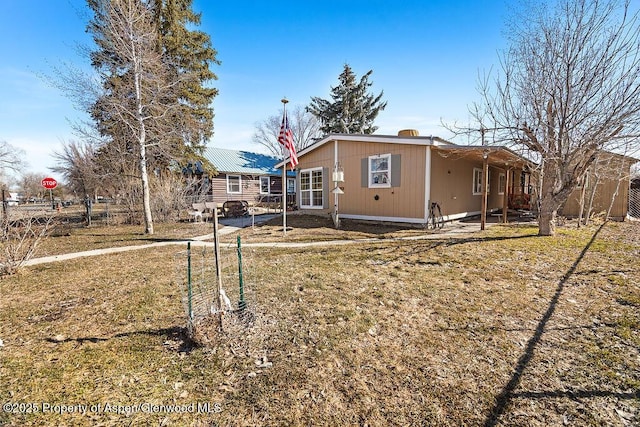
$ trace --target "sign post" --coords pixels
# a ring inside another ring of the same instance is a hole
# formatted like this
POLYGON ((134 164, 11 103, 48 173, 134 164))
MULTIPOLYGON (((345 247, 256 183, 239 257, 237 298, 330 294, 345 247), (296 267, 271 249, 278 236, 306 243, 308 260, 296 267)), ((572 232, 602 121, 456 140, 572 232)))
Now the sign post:
POLYGON ((56 188, 57 186, 57 181, 53 178, 49 177, 45 177, 47 178, 42 179, 41 184, 45 189, 49 189, 50 194, 50 198, 52 209, 55 210, 55 206, 52 195, 52 189, 56 188))

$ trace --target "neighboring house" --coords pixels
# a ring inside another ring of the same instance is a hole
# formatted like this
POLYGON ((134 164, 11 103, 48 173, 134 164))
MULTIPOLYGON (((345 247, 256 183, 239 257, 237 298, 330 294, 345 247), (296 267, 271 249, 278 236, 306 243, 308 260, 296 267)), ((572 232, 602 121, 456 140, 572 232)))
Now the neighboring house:
POLYGON ((326 215, 338 211, 341 218, 423 224, 428 221, 431 202, 438 202, 446 220, 481 214, 483 182, 483 165, 486 159, 488 175, 487 211, 501 210, 511 204, 511 208, 529 208, 531 188, 528 161, 507 148, 494 146, 458 146, 437 137, 422 137, 417 135, 417 131, 406 130, 395 136, 343 134, 329 135, 298 153, 299 164, 296 168, 298 207, 304 212, 326 215), (333 182, 336 164, 339 172, 335 178, 343 178, 343 182, 333 182))
POLYGON ((603 151, 596 159, 594 163, 589 169, 581 185, 571 193, 567 201, 559 213, 563 216, 573 218, 580 216, 582 199, 584 203, 582 216, 587 215, 587 208, 592 204, 591 213, 595 214, 608 211, 611 205, 610 218, 621 220, 626 219, 630 205, 630 190, 633 186, 630 182, 630 170, 632 165, 639 161, 638 159, 603 151))
MULTIPOLYGON (((277 202, 281 200, 282 192, 282 173, 274 166, 280 159, 264 154, 211 147, 207 147, 202 155, 219 171, 217 175, 209 178, 211 183, 208 199, 218 203, 222 203, 229 200, 243 200, 253 204, 264 202, 277 202)), ((289 203, 295 202, 295 176, 292 172, 288 174, 289 203)))

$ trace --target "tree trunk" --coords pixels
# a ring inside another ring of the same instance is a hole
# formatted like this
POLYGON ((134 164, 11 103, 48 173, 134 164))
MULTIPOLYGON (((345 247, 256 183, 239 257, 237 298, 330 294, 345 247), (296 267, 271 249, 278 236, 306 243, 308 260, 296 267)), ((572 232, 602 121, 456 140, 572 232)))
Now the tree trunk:
POLYGON ((555 222, 557 213, 559 206, 554 196, 553 191, 557 177, 554 167, 551 165, 546 164, 543 170, 542 186, 539 217, 539 235, 544 236, 551 236, 555 235, 556 226, 555 222))
POLYGON ((145 144, 140 144, 140 169, 141 179, 143 194, 143 205, 145 229, 145 234, 154 234, 153 225, 152 214, 150 204, 150 193, 146 161, 146 149, 145 144))
MULTIPOLYGON (((141 178, 143 197, 143 207, 145 230, 145 234, 153 234, 153 223, 150 202, 150 192, 148 178, 146 152, 146 126, 144 118, 144 112, 141 85, 141 81, 142 67, 139 61, 135 59, 134 64, 134 81, 136 93, 138 130, 139 132, 138 140, 139 148, 139 166, 141 178)), ((136 45, 132 44, 133 53, 136 45)), ((134 53, 134 58, 138 58, 134 53)))
POLYGON ((539 236, 554 236, 556 229, 556 222, 557 208, 554 209, 549 201, 547 201, 545 196, 541 203, 541 209, 539 217, 539 236))

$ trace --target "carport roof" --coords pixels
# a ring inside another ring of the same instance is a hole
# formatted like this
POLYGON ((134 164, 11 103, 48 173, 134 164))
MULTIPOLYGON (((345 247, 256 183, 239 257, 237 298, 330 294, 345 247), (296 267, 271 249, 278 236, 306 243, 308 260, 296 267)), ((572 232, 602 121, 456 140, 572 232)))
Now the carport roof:
POLYGON ((503 146, 480 146, 476 145, 470 146, 450 145, 434 147, 434 150, 443 157, 451 158, 462 157, 482 162, 486 154, 489 164, 505 167, 512 167, 523 168, 527 167, 531 168, 535 168, 535 163, 521 156, 515 152, 503 146))

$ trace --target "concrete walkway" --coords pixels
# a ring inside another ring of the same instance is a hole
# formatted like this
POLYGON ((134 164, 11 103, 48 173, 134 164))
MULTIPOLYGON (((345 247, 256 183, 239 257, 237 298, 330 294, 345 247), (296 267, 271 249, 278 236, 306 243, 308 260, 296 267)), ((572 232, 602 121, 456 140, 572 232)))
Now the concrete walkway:
MULTIPOLYGON (((300 248, 305 247, 317 247, 335 245, 341 245, 396 241, 403 241, 435 239, 471 234, 480 231, 480 225, 476 223, 454 222, 447 224, 442 231, 435 233, 428 233, 418 236, 383 239, 377 238, 369 238, 345 240, 336 240, 313 242, 279 242, 243 243, 242 247, 300 248)), ((183 245, 190 241, 193 246, 213 246, 213 240, 213 233, 182 240, 175 240, 138 245, 98 249, 50 256, 30 259, 22 265, 27 266, 32 266, 41 264, 71 260, 77 258, 110 254, 173 245, 183 245)), ((221 219, 220 223, 225 226, 219 230, 219 235, 228 235, 236 232, 241 228, 250 226, 254 223, 251 217, 235 218, 221 219)), ((265 222, 277 215, 261 215, 255 217, 255 224, 265 222)), ((487 223, 487 228, 492 224, 487 223)))

